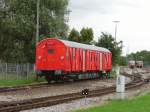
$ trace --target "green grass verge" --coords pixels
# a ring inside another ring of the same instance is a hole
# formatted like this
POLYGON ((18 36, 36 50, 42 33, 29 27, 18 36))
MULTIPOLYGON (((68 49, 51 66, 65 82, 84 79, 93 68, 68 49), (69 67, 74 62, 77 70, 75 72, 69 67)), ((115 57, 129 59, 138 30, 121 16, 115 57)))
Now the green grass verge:
POLYGON ((34 84, 46 81, 42 78, 39 78, 37 82, 36 79, 32 77, 33 78, 23 79, 12 79, 14 80, 11 79, 7 80, 3 79, 3 81, 1 78, 0 83, 1 88, 2 87, 7 86, 20 86, 25 85, 32 84, 36 83, 34 84))
POLYGON ((111 71, 111 77, 116 78, 117 76, 116 71, 111 71))
POLYGON ((86 109, 83 109, 75 111, 73 112, 150 112, 150 93, 147 94, 139 97, 139 96, 129 100, 114 100, 104 105, 100 106, 98 106, 86 109))

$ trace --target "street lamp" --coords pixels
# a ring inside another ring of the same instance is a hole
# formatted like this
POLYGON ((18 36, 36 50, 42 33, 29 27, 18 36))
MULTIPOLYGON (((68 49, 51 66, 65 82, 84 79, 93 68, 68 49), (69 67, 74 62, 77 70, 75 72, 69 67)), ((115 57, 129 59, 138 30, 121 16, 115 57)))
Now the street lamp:
POLYGON ((120 21, 113 21, 115 24, 115 43, 116 41, 117 30, 117 26, 120 21))
POLYGON ((37 0, 37 16, 36 21, 37 19, 36 30, 36 45, 38 43, 39 39, 39 10, 40 0, 37 0))

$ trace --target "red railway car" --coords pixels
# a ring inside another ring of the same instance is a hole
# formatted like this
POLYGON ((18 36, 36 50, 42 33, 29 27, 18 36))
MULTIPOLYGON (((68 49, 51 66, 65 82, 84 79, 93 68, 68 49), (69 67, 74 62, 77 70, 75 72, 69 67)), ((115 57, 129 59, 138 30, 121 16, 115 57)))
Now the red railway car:
POLYGON ((49 83, 51 80, 68 79, 83 79, 96 78, 100 78, 102 75, 102 73, 106 73, 108 74, 111 70, 112 66, 111 65, 111 59, 112 55, 110 51, 107 49, 101 47, 97 47, 92 45, 83 44, 75 42, 64 40, 59 39, 55 38, 48 38, 39 42, 36 47, 36 67, 37 75, 41 76, 45 76, 46 79, 49 83))

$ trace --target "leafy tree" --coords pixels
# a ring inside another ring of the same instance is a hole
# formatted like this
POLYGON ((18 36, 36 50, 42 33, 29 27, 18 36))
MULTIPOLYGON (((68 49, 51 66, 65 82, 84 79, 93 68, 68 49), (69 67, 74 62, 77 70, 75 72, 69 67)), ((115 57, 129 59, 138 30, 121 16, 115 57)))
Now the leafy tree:
POLYGON ((126 66, 127 64, 127 57, 125 56, 120 56, 119 61, 118 59, 118 64, 122 66, 126 66))
POLYGON ((80 35, 78 31, 74 28, 73 28, 70 33, 68 37, 68 40, 73 41, 80 42, 80 35))
POLYGON ((82 28, 80 32, 80 35, 81 41, 79 42, 88 44, 93 40, 94 36, 92 28, 82 28))
MULTIPOLYGON (((0 0, 0 53, 1 51, 0 60, 2 60, 8 62, 20 62, 18 63, 25 62, 34 62, 35 52, 35 47, 36 27, 36 0, 0 0)), ((40 35, 42 35, 40 39, 53 36, 64 36, 64 38, 67 34, 68 27, 66 23, 67 22, 68 10, 67 8, 68 4, 68 0, 40 0, 40 24, 39 31, 40 35)))
POLYGON ((103 33, 102 31, 102 34, 98 40, 98 43, 96 43, 96 46, 103 47, 109 49, 112 53, 112 61, 113 65, 120 64, 118 63, 121 55, 122 49, 122 41, 118 42, 116 42, 112 35, 107 33, 103 33))

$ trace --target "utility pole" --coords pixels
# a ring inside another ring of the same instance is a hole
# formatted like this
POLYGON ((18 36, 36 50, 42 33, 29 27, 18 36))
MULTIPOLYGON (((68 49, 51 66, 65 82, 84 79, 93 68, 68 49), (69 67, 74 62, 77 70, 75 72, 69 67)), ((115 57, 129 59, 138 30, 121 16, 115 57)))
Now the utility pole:
POLYGON ((113 21, 115 24, 115 42, 116 42, 117 30, 117 26, 120 21, 113 21))
MULTIPOLYGON (((36 22, 37 20, 36 27, 36 41, 35 46, 36 46, 39 40, 39 12, 40 0, 37 0, 37 15, 36 22)), ((36 75, 36 80, 38 80, 38 75, 36 75)))
POLYGON ((37 19, 36 30, 36 45, 38 43, 39 39, 39 12, 40 0, 37 0, 37 17, 36 21, 37 19))

